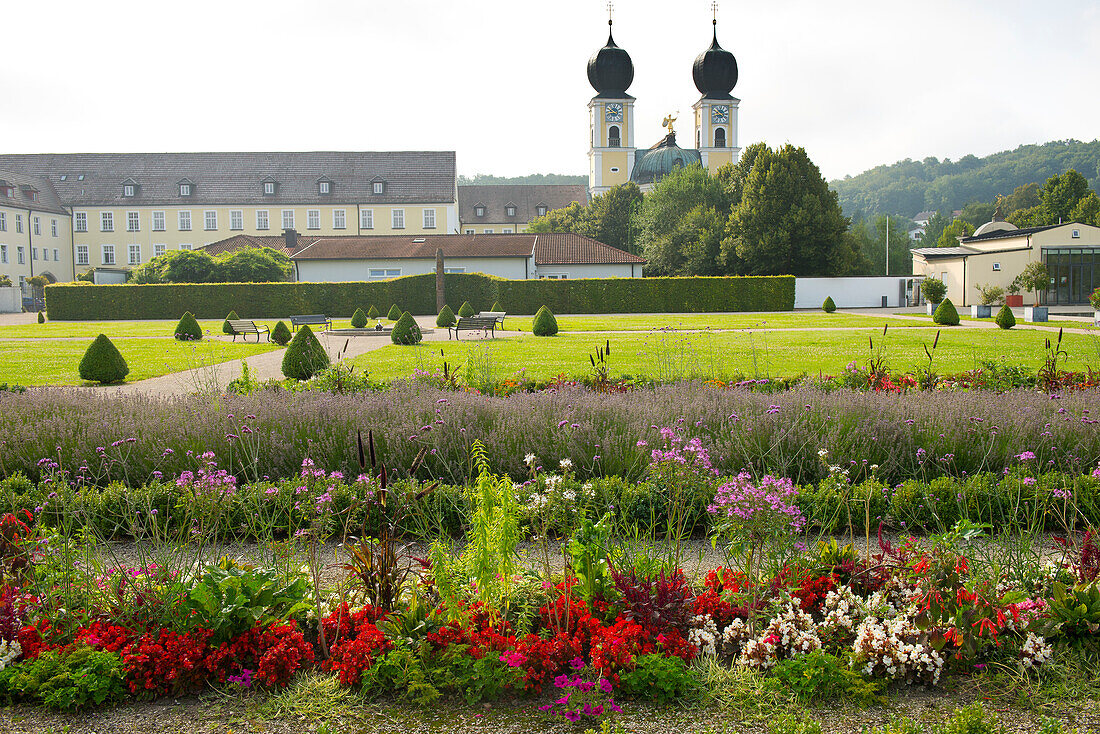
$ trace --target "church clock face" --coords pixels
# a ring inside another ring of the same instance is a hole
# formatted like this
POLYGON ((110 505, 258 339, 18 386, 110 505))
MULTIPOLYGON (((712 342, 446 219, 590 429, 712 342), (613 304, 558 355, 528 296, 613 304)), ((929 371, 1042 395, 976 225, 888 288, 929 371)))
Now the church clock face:
POLYGON ((621 122, 623 119, 623 105, 620 103, 608 103, 605 108, 605 119, 609 122, 621 122))
POLYGON ((727 123, 729 120, 729 107, 725 105, 714 105, 712 109, 711 119, 712 123, 718 124, 727 123))

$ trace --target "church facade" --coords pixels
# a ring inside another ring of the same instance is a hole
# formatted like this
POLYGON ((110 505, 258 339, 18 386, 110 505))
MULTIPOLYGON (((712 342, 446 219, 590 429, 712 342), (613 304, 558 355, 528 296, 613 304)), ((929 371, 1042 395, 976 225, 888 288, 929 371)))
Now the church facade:
POLYGON ((681 148, 677 143, 671 120, 666 118, 669 131, 665 138, 650 148, 638 149, 636 142, 635 98, 627 92, 634 78, 634 68, 629 54, 615 43, 611 32, 606 44, 591 57, 587 65, 588 80, 597 93, 589 102, 589 194, 594 197, 631 180, 645 190, 651 189, 661 177, 677 167, 699 163, 712 172, 725 163, 736 162, 741 154, 737 138, 739 102, 731 93, 738 80, 737 59, 718 44, 715 20, 712 44, 696 58, 692 70, 693 81, 702 96, 693 105, 695 148, 681 148))

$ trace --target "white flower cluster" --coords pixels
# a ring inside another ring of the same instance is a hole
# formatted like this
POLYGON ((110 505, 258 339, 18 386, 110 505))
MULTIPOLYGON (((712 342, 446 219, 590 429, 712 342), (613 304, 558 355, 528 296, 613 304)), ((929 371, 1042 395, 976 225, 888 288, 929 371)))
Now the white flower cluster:
POLYGON ((718 644, 719 634, 716 624, 710 614, 694 616, 691 621, 692 629, 688 632, 687 641, 702 655, 716 656, 718 652, 718 644))
POLYGON ((0 640, 0 671, 8 666, 22 654, 22 650, 20 644, 16 641, 0 640))
POLYGON ((904 617, 880 621, 875 617, 868 617, 858 627, 853 648, 854 654, 853 661, 867 675, 884 675, 894 679, 905 679, 908 683, 919 682, 933 685, 939 681, 945 661, 942 655, 931 646, 921 641, 919 631, 908 618, 904 617))
POLYGON ((859 621, 866 615, 865 602, 853 593, 849 586, 844 586, 837 590, 831 590, 827 593, 822 610, 824 616, 820 626, 822 631, 827 637, 840 640, 850 638, 859 621))
POLYGON ((809 653, 820 649, 822 644, 811 616, 789 602, 787 608, 780 614, 771 620, 768 625, 756 639, 748 640, 743 646, 739 662, 748 666, 766 669, 772 667, 778 660, 809 653))
POLYGON ((1026 639, 1021 648, 1021 663, 1024 668, 1038 667, 1047 662, 1053 657, 1053 648, 1041 637, 1032 632, 1028 632, 1026 639))

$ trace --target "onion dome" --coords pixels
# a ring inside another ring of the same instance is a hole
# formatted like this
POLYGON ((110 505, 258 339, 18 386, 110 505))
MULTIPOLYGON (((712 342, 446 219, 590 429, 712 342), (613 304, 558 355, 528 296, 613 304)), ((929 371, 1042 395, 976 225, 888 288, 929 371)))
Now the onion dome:
POLYGON ((678 167, 685 167, 696 164, 702 165, 701 155, 697 149, 682 149, 676 143, 675 133, 669 133, 664 139, 649 149, 636 152, 635 163, 630 176, 630 180, 639 185, 655 183, 678 167))
POLYGON ((736 59, 732 53, 721 48, 717 41, 715 20, 714 25, 714 37, 711 46, 697 57, 693 66, 693 77, 695 85, 705 98, 714 99, 731 99, 731 92, 738 80, 738 69, 736 59))
POLYGON ((609 37, 606 45, 590 58, 587 67, 588 79, 600 97, 622 98, 629 97, 626 92, 633 80, 634 70, 631 58, 627 52, 616 45, 609 29, 609 37))

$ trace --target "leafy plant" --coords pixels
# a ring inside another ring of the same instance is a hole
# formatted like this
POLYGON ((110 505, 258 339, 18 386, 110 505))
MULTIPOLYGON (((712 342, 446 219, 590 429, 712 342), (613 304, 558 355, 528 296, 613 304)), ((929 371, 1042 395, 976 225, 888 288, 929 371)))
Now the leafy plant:
POLYGON ((611 566, 610 573, 624 608, 623 616, 651 630, 662 630, 679 629, 685 627, 691 616, 691 604, 694 598, 682 571, 678 569, 671 572, 661 569, 658 574, 651 575, 632 566, 621 570, 611 566))
POLYGON ((234 331, 230 323, 231 320, 237 320, 240 318, 235 310, 231 310, 226 316, 222 326, 222 333, 228 335, 234 335, 234 331))
POLYGON ((40 324, 44 324, 46 321, 45 316, 43 312, 39 311, 37 315, 37 322, 40 324))
POLYGON ((920 289, 926 300, 931 303, 936 304, 940 303, 943 299, 947 291, 947 287, 943 280, 935 277, 928 277, 921 281, 920 289))
POLYGON ((366 327, 368 320, 367 314, 360 308, 357 307, 351 318, 351 326, 354 328, 362 328, 366 327))
POLYGON ((1003 298, 1005 290, 1003 287, 991 284, 975 284, 974 287, 979 293, 981 304, 989 306, 994 304, 1003 298))
POLYGON ((1093 309, 1100 312, 1100 287, 1098 287, 1090 294, 1089 298, 1089 302, 1093 309))
POLYGON ((405 345, 411 345, 419 343, 423 339, 421 330, 415 320, 409 312, 402 314, 393 327, 391 334, 391 339, 394 344, 405 345))
POLYGON ((387 315, 387 319, 391 321, 396 321, 401 318, 402 311, 396 304, 392 304, 390 309, 387 315))
POLYGON ((605 347, 597 347, 595 355, 591 354, 589 356, 593 371, 592 386, 598 392, 608 392, 611 386, 610 371, 608 360, 610 353, 610 345, 609 340, 606 340, 605 347))
POLYGON ((536 336, 552 336, 558 334, 558 325, 554 315, 545 305, 540 307, 533 319, 532 324, 532 333, 536 336))
POLYGON ((590 603, 595 600, 607 600, 614 585, 609 562, 612 547, 610 541, 612 528, 611 515, 606 513, 598 522, 594 523, 588 518, 584 518, 566 546, 570 569, 577 579, 577 583, 573 588, 585 601, 590 603))
POLYGON ((175 339, 182 341, 201 340, 202 336, 202 331, 194 316, 191 312, 186 311, 180 319, 175 329, 174 334, 175 339))
POLYGON ((330 358, 308 325, 303 325, 291 341, 284 354, 282 365, 282 374, 288 378, 298 380, 307 380, 330 365, 330 358))
POLYGON ((690 699, 701 693, 701 683, 690 667, 679 657, 654 654, 639 655, 635 660, 633 669, 620 674, 619 689, 625 696, 638 699, 645 698, 659 705, 665 705, 690 699))
POLYGON ((831 296, 827 296, 822 305, 822 310, 827 313, 832 313, 836 311, 836 305, 831 296))
POLYGON ((1016 325, 1016 319, 1010 307, 1006 303, 999 311, 995 319, 998 326, 1002 329, 1006 330, 1010 329, 1016 325))
POLYGON ((97 706, 121 701, 126 693, 123 659, 116 653, 98 650, 86 645, 79 644, 58 650, 46 650, 35 659, 0 669, 0 696, 10 699, 38 702, 47 707, 67 711, 76 711, 93 705, 97 706))
POLYGON ((987 715, 980 703, 974 703, 964 708, 958 709, 949 720, 932 728, 932 734, 996 734, 1004 730, 998 724, 995 713, 987 715))
POLYGON ((945 298, 940 304, 933 315, 933 321, 938 324, 954 326, 960 324, 960 319, 957 311, 949 298, 945 298))
POLYGON ((271 337, 272 341, 281 346, 284 346, 290 342, 293 336, 290 330, 284 321, 279 320, 271 332, 271 337))
POLYGON ((453 326, 456 321, 455 315, 449 305, 445 304, 439 312, 436 321, 436 326, 443 328, 453 326))
POLYGON ((1100 651, 1100 581, 1069 588, 1059 582, 1054 582, 1051 597, 1048 601, 1050 618, 1042 627, 1043 635, 1056 645, 1069 647, 1076 650, 1096 654, 1100 651))
POLYGON ((475 312, 472 306, 469 301, 464 301, 460 307, 458 313, 458 317, 466 317, 473 316, 475 312))
POLYGON ((807 712, 798 717, 791 714, 779 716, 770 721, 767 726, 768 734, 823 734, 820 724, 813 720, 807 712))
POLYGON ((885 702, 883 695, 885 683, 882 679, 866 679, 857 671, 850 669, 846 662, 835 656, 818 650, 804 655, 798 655, 781 661, 774 670, 775 674, 801 701, 809 703, 822 701, 834 697, 846 697, 864 706, 885 702))
POLYGON ((1044 291, 1048 288, 1049 278, 1048 271, 1045 263, 1038 261, 1033 261, 1028 263, 1017 277, 1020 285, 1024 290, 1033 291, 1036 295, 1036 302, 1038 302, 1038 295, 1040 291, 1044 291))
POLYGON ((1061 358, 1068 358, 1068 352, 1061 347, 1064 330, 1060 327, 1056 341, 1052 343, 1048 336, 1045 340, 1045 354, 1043 366, 1039 370, 1037 376, 1041 387, 1048 392, 1058 389, 1062 382, 1062 371, 1059 370, 1058 363, 1061 358))
POLYGON ((498 313, 506 311, 499 300, 493 303, 490 311, 498 313))
POLYGON ((117 348, 105 334, 99 334, 85 353, 78 367, 79 373, 82 379, 105 384, 109 384, 122 381, 129 372, 128 364, 117 348))
POLYGON ((367 310, 367 314, 368 318, 374 320, 378 319, 379 312, 375 306, 372 303, 367 310))

